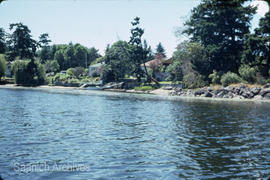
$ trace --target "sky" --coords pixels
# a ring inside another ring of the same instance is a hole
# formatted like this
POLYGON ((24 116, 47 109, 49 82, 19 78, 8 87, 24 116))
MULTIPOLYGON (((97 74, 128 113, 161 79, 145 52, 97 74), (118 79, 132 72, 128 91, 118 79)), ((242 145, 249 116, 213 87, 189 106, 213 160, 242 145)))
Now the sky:
MULTIPOLYGON (((48 33, 53 44, 79 43, 87 47, 94 47, 99 49, 99 53, 103 55, 107 44, 112 44, 119 40, 129 41, 130 35, 131 21, 137 16, 141 18, 141 26, 145 31, 143 38, 149 43, 154 51, 158 43, 161 42, 165 49, 168 57, 172 55, 176 47, 183 39, 175 36, 175 30, 179 27, 183 27, 183 23, 190 16, 190 11, 200 3, 200 0, 7 0, 0 4, 0 27, 2 27, 8 32, 9 24, 21 22, 28 26, 34 39, 38 40, 39 35, 43 33, 48 33)), ((260 18, 268 11, 266 2, 257 1, 252 4, 259 7, 258 13, 253 20, 253 26, 256 27, 260 18)))

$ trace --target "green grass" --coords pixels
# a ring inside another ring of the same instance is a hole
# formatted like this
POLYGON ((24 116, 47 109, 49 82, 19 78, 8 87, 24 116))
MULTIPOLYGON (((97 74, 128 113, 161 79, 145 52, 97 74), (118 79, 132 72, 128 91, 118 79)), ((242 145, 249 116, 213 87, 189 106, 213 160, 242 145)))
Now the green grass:
POLYGON ((139 87, 138 87, 133 88, 137 91, 150 91, 154 89, 152 86, 141 86, 139 87))

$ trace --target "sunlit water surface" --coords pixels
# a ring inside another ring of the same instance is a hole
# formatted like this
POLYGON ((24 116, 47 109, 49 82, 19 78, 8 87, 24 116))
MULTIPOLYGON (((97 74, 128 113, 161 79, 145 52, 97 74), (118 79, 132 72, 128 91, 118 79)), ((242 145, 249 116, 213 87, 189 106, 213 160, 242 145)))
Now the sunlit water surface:
POLYGON ((15 89, 0 89, 0 174, 3 179, 79 179, 183 179, 240 178, 270 178, 270 104, 266 103, 240 102, 197 101, 179 100, 175 101, 161 99, 155 96, 137 95, 77 90, 43 90, 15 89))

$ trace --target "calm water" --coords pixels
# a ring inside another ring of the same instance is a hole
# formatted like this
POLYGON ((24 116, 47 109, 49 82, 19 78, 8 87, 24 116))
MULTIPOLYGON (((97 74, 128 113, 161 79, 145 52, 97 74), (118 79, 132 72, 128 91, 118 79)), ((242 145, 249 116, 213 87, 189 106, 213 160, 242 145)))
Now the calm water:
POLYGON ((155 99, 153 96, 120 94, 101 92, 72 90, 50 90, 46 91, 32 90, 22 90, 0 89, 0 174, 3 179, 127 179, 181 179, 242 178, 270 178, 270 104, 246 102, 239 103, 217 102, 168 101, 155 99))

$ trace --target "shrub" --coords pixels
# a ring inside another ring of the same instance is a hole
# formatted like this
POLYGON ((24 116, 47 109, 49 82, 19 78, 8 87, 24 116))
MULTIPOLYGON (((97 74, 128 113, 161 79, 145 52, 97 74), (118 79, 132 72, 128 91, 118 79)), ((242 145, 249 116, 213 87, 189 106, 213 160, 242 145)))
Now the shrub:
POLYGON ((244 80, 250 83, 254 83, 256 80, 256 72, 255 68, 250 67, 247 65, 242 65, 239 69, 239 73, 243 80, 244 80))
POLYGON ((243 80, 236 74, 231 72, 227 72, 226 74, 222 75, 221 80, 221 82, 223 86, 227 86, 233 83, 239 83, 243 80))
POLYGON ((268 83, 267 79, 263 77, 260 73, 256 73, 256 81, 255 79, 256 83, 263 85, 267 83, 268 83))
POLYGON ((137 91, 149 91, 153 90, 153 87, 151 86, 142 86, 138 87, 133 88, 137 91))
POLYGON ((183 77, 183 81, 185 89, 186 88, 196 88, 203 87, 207 85, 207 84, 206 80, 205 82, 203 76, 197 73, 189 72, 191 73, 189 73, 183 77))
POLYGON ((73 68, 69 68, 66 73, 71 76, 76 76, 74 77, 79 78, 79 76, 83 75, 85 73, 85 69, 81 67, 77 67, 73 68))
POLYGON ((74 76, 75 69, 73 68, 69 68, 68 70, 67 68, 66 74, 70 76, 74 76))
POLYGON ((216 84, 220 84, 220 81, 222 73, 220 72, 215 71, 217 70, 213 70, 213 73, 208 76, 211 81, 211 83, 216 84))
POLYGON ((16 60, 13 65, 12 68, 13 74, 14 72, 15 80, 16 84, 23 85, 31 86, 40 85, 45 83, 46 75, 44 66, 40 64, 40 63, 36 61, 22 60, 16 60))
POLYGON ((6 61, 3 55, 0 55, 0 80, 1 82, 1 78, 5 76, 6 66, 6 61))

